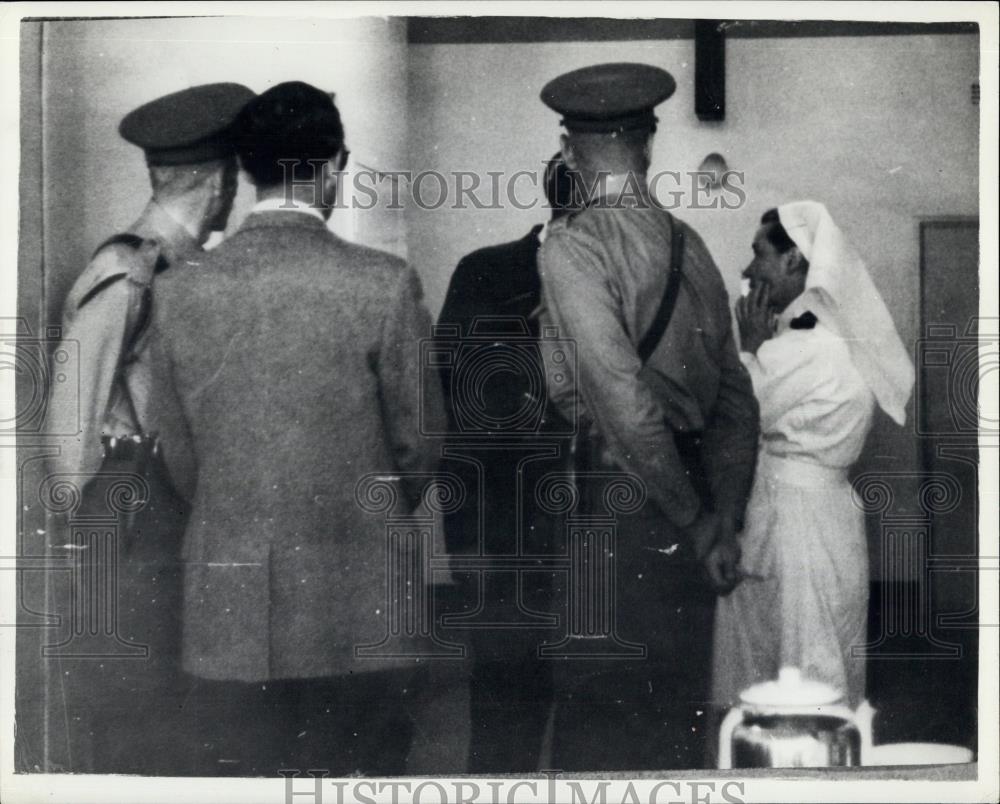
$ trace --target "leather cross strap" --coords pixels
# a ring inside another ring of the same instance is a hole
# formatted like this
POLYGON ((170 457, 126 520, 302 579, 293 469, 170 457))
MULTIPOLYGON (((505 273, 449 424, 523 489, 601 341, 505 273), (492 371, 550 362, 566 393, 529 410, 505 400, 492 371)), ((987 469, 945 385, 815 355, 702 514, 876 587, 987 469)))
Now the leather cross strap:
POLYGON ((638 346, 637 352, 643 364, 647 362, 656 349, 669 325, 677 300, 682 271, 684 244, 684 235, 676 220, 671 216, 672 241, 671 246, 670 272, 665 290, 652 325, 638 346))
POLYGON ((130 234, 116 236, 103 244, 101 248, 111 243, 118 242, 127 246, 132 250, 128 274, 121 280, 127 283, 129 291, 128 307, 119 358, 115 373, 114 386, 109 394, 105 420, 118 399, 125 402, 138 430, 142 427, 126 381, 127 367, 134 358, 134 351, 149 322, 152 305, 151 284, 159 257, 159 249, 156 243, 130 234))

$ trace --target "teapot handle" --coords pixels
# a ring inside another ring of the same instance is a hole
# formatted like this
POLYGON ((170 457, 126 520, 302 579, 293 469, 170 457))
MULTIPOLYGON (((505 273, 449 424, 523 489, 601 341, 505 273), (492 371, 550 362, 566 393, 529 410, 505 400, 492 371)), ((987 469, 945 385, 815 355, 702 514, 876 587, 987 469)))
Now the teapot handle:
POLYGON ((860 749, 861 753, 860 760, 863 766, 870 762, 873 742, 873 723, 876 710, 866 698, 858 707, 855 713, 855 722, 860 734, 861 740, 860 749))
POLYGON ((720 724, 719 737, 718 769, 732 769, 732 738, 735 727, 743 720, 743 710, 739 707, 733 707, 726 715, 720 724))
POLYGON ((854 711, 843 705, 822 708, 823 714, 839 717, 853 724, 858 731, 860 738, 860 762, 864 766, 870 758, 873 740, 873 721, 876 711, 866 698, 854 711))

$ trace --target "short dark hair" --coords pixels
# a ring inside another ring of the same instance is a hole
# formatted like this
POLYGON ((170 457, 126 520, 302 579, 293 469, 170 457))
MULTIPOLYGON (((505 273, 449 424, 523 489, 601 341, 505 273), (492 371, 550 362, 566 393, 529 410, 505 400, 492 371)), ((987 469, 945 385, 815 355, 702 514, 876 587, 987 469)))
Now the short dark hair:
POLYGON ((766 238, 776 249, 780 253, 786 253, 796 246, 795 242, 790 238, 780 221, 778 210, 775 207, 766 211, 761 218, 761 225, 768 225, 766 232, 766 238))
POLYGON ((285 82, 270 89, 250 101, 241 111, 235 123, 237 151, 241 165, 257 186, 271 186, 281 184, 286 177, 286 171, 280 160, 297 160, 291 176, 298 181, 307 181, 313 179, 313 168, 309 161, 326 161, 340 151, 344 143, 344 132, 339 113, 330 95, 304 82, 285 82))
MULTIPOLYGON (((791 239, 781 222, 777 208, 773 208, 766 211, 761 218, 761 224, 768 226, 764 235, 781 255, 796 247, 796 243, 791 239)), ((809 267, 809 262, 800 252, 800 259, 796 269, 798 270, 807 271, 809 267)))

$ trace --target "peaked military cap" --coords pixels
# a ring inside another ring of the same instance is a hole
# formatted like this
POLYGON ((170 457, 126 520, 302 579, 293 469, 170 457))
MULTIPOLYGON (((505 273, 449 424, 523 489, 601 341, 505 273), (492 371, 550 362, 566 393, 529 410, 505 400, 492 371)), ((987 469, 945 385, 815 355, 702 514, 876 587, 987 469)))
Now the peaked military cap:
POLYGON ((591 66, 569 72, 554 79, 544 86, 540 96, 544 104, 564 116, 560 123, 572 131, 606 133, 631 130, 655 129, 657 121, 652 108, 670 97, 677 88, 673 77, 666 71, 654 66, 636 63, 610 63, 591 66))
POLYGON ((119 125, 119 133, 126 140, 144 149, 148 165, 171 165, 194 164, 228 156, 235 152, 231 132, 232 124, 241 108, 256 95, 245 86, 234 83, 214 83, 192 87, 159 98, 143 105, 126 115, 119 125))

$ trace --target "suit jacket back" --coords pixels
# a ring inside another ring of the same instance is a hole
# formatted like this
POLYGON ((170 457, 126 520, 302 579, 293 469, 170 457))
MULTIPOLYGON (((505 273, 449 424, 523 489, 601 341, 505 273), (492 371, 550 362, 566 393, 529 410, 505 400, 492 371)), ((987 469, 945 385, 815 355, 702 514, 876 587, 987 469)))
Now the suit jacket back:
MULTIPOLYGON (((362 511, 355 498, 356 483, 372 471, 394 475, 430 471, 436 461, 433 444, 419 436, 419 339, 430 333, 430 318, 420 302, 420 283, 414 271, 390 255, 340 240, 318 219, 300 212, 253 213, 234 236, 195 265, 166 276, 157 289, 154 336, 163 365, 162 408, 179 407, 181 423, 163 443, 174 476, 197 472, 192 514, 182 550, 186 561, 184 663, 186 670, 203 677, 246 680, 333 675, 386 668, 385 661, 358 660, 355 647, 380 641, 385 634, 387 602, 384 521, 362 511)), ((402 499, 415 487, 404 484, 402 499)))

